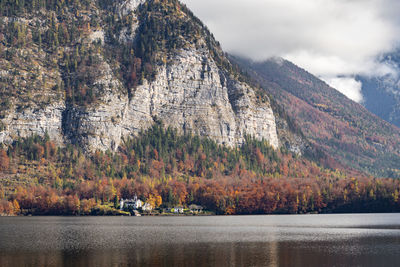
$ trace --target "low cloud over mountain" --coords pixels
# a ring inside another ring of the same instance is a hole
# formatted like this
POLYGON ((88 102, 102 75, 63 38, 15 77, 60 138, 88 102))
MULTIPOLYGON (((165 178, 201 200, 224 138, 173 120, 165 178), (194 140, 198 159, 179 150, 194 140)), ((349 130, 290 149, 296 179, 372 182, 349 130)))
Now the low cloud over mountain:
POLYGON ((400 42, 400 20, 397 13, 400 8, 400 3, 395 0, 333 0, 329 1, 321 0, 296 1, 290 0, 227 0, 211 1, 183 0, 209 27, 228 52, 249 57, 255 60, 263 60, 272 56, 281 56, 305 68, 323 79, 349 97, 358 102, 362 102, 361 83, 355 81, 354 74, 360 74, 370 76, 376 76, 395 72, 389 65, 377 61, 378 56, 392 50, 400 42))

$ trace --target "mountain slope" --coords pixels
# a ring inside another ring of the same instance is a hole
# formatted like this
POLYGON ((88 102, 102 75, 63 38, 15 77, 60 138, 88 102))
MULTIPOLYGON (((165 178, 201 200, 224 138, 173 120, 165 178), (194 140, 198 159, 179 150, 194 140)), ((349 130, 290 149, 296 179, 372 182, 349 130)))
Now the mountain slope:
MULTIPOLYGON (((330 161, 336 157, 341 163, 377 174, 382 167, 385 174, 395 175, 398 167, 398 129, 380 121, 372 123, 375 119, 360 106, 350 101, 314 77, 286 62, 266 62, 266 71, 254 75, 273 97, 273 102, 258 87, 253 85, 226 56, 210 32, 186 7, 176 0, 160 0, 36 1, 0 0, 1 29, 0 42, 0 93, 1 97, 0 124, 0 143, 10 144, 19 138, 46 134, 59 145, 76 144, 88 152, 112 150, 116 152, 123 142, 160 121, 182 133, 191 133, 212 138, 219 144, 234 146, 242 144, 247 135, 266 140, 275 148, 282 147, 299 154, 315 149, 331 156, 323 160, 330 161)), ((333 162, 328 162, 331 167, 338 166, 333 162)))
MULTIPOLYGON (((89 215, 120 214, 119 199, 136 196, 161 210, 170 206, 199 204, 212 211, 222 214, 298 213, 322 212, 399 211, 399 180, 367 178, 363 173, 336 164, 331 157, 341 158, 334 143, 323 143, 323 136, 315 134, 315 125, 309 119, 319 120, 319 128, 328 138, 334 124, 336 137, 357 138, 356 131, 338 118, 355 119, 336 106, 334 100, 344 98, 310 75, 289 64, 281 69, 274 67, 271 78, 279 78, 265 83, 276 96, 272 98, 228 59, 209 31, 186 7, 175 0, 32 0, 0 0, 0 139, 0 214, 69 215, 89 215), (310 96, 318 100, 311 110, 307 101, 310 96), (327 169, 313 161, 311 157, 332 167, 327 169), (293 94, 281 88, 286 83, 293 94), (316 86, 307 93, 310 84, 316 86)), ((396 129, 383 124, 377 124, 378 130, 397 134, 396 129)), ((368 161, 379 152, 363 155, 368 161)), ((388 150, 387 156, 395 155, 393 150, 388 150)), ((382 139, 366 139, 376 143, 382 139)))
POLYGON ((67 143, 76 144, 91 152, 98 150, 117 150, 123 139, 137 134, 160 120, 166 125, 176 128, 182 133, 192 133, 210 137, 219 143, 234 146, 243 143, 246 133, 260 140, 265 139, 276 149, 279 145, 274 115, 267 97, 257 98, 255 89, 240 80, 240 74, 234 69, 213 37, 205 27, 186 7, 175 0, 150 0, 146 1, 132 0, 68 1, 20 1, 0 0, 1 27, 0 94, 2 99, 0 143, 11 143, 19 137, 27 137, 33 134, 48 135, 60 144, 67 143))
POLYGON ((261 63, 257 63, 235 57, 234 59, 281 105, 300 127, 305 136, 315 145, 345 165, 366 171, 374 175, 398 176, 400 163, 400 129, 388 123, 367 111, 364 107, 352 101, 322 81, 286 60, 280 59, 272 59, 261 63))

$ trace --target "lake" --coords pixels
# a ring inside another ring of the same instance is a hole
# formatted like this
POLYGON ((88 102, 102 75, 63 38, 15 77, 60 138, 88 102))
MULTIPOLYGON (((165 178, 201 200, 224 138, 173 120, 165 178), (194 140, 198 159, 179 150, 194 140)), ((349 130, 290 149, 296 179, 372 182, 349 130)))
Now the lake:
POLYGON ((344 215, 293 215, 259 216, 161 217, 0 217, 0 266, 171 266, 349 266, 400 266, 400 214, 348 214, 344 215))

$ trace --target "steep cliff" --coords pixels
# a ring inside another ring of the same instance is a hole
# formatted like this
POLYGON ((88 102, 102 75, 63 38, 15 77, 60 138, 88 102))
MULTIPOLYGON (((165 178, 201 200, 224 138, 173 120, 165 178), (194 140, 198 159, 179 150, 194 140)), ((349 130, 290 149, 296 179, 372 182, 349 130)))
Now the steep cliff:
POLYGON ((9 143, 19 137, 25 137, 33 134, 48 135, 59 143, 75 143, 91 152, 98 150, 116 150, 125 137, 134 136, 159 120, 183 133, 192 133, 210 137, 219 143, 234 146, 242 144, 246 134, 268 141, 275 148, 279 147, 274 115, 267 97, 259 98, 255 89, 240 80, 240 74, 234 70, 216 41, 200 21, 184 6, 173 0, 164 1, 148 0, 109 1, 103 0, 70 5, 64 2, 39 6, 27 3, 17 10, 7 6, 7 1, 1 1, 2 11, 1 36, 0 79, 2 100, 0 142, 9 143))

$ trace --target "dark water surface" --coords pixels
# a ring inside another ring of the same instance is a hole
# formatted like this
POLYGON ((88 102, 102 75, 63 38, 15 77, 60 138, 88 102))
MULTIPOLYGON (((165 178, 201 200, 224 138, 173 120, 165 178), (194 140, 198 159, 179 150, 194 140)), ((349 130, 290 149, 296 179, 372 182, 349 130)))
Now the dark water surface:
POLYGON ((158 266, 336 266, 400 266, 400 214, 364 214, 360 215, 313 215, 291 216, 244 216, 214 217, 6 217, 0 218, 0 266, 158 266))

